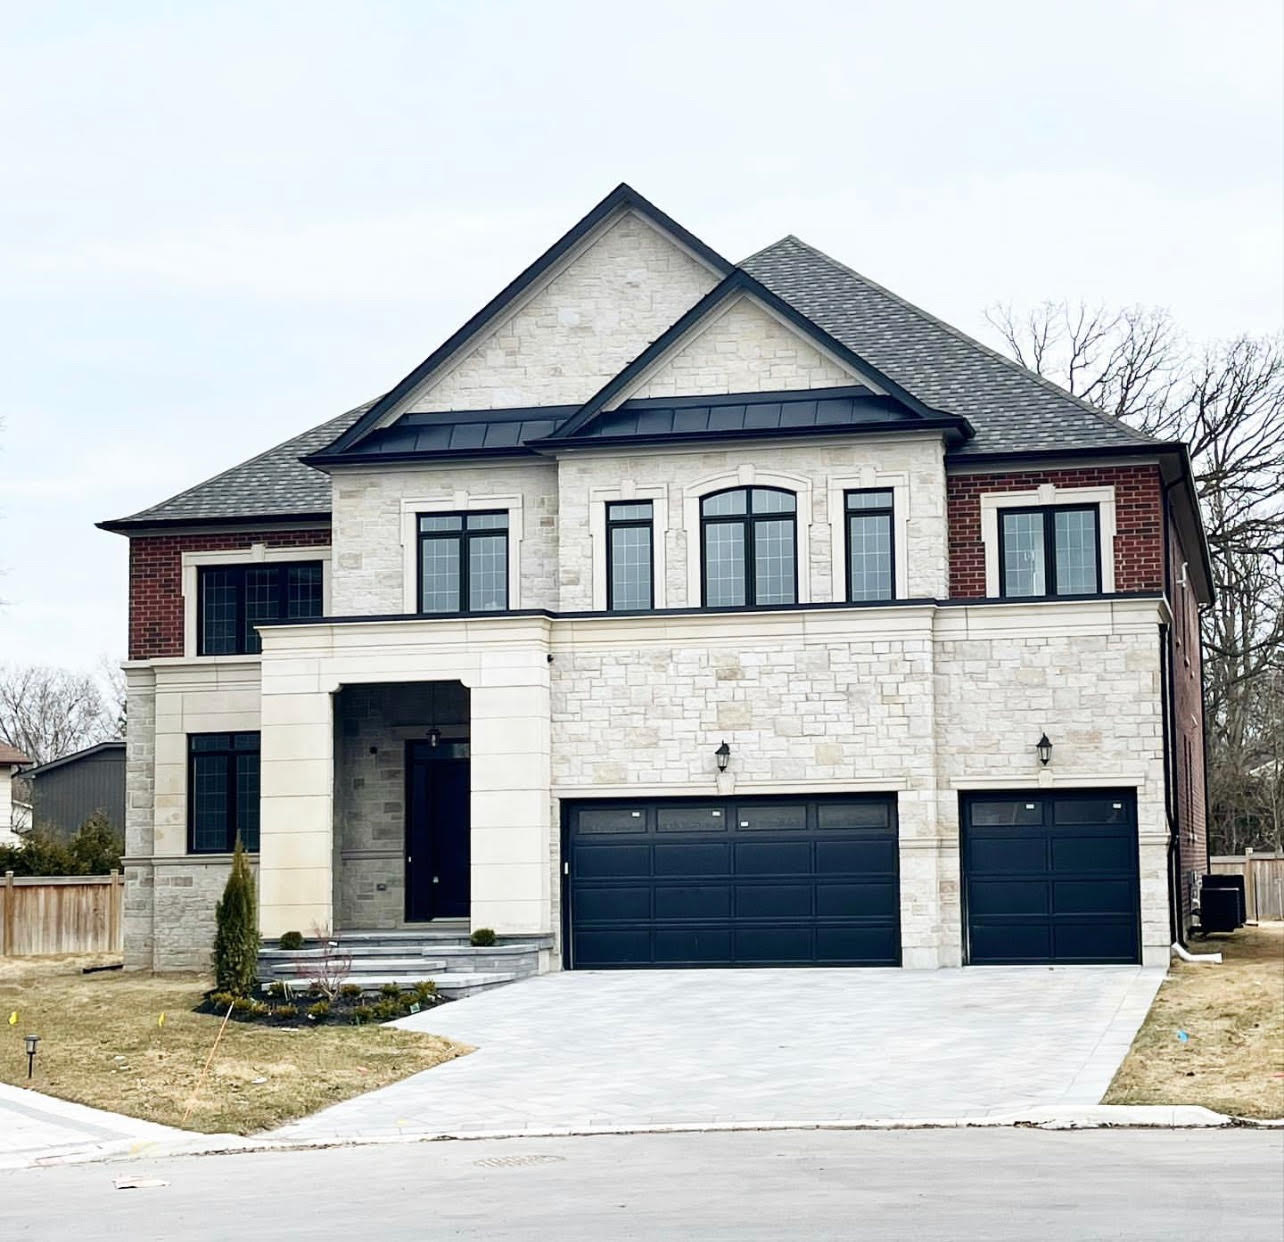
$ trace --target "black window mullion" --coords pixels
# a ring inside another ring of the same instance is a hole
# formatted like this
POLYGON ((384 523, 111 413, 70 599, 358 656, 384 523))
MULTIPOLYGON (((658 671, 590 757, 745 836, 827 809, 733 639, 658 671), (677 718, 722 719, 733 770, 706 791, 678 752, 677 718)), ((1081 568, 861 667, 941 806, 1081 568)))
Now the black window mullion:
MULTIPOLYGON (((755 533, 756 519, 750 514, 744 518, 745 532, 744 538, 745 556, 745 602, 748 607, 756 606, 756 566, 755 533)), ((747 507, 751 506, 751 500, 746 500, 747 507)))
POLYGON ((472 533, 467 528, 467 521, 465 517, 460 531, 459 550, 460 606, 462 612, 471 612, 472 608, 469 567, 472 533))
POLYGON ((1051 507, 1043 510, 1043 531, 1045 588, 1047 595, 1058 595, 1059 589, 1056 555, 1055 512, 1051 507))

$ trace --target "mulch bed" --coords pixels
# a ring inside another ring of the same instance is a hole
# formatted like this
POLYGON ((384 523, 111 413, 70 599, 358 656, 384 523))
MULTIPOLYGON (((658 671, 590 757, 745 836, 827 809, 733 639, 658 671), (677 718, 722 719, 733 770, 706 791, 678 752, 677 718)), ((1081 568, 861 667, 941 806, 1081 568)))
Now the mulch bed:
POLYGON ((365 988, 355 985, 345 985, 329 995, 320 987, 304 983, 279 983, 265 984, 259 996, 235 997, 226 992, 208 991, 193 1011, 223 1017, 230 1007, 232 1021, 301 1028, 325 1024, 358 1025, 389 1022, 446 1003, 449 998, 438 995, 434 984, 427 982, 408 988, 388 986, 365 988))

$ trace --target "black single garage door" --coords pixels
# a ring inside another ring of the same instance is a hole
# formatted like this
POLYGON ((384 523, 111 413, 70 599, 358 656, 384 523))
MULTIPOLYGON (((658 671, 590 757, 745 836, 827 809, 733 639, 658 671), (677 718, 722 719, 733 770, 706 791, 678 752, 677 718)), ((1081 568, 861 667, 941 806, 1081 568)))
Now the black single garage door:
POLYGON ((962 805, 962 853, 969 964, 1076 963, 1134 963, 1140 961, 1138 855, 1134 790, 1041 794, 996 792, 965 795, 962 805))
POLYGON ((898 847, 894 796, 836 796, 812 800, 775 798, 575 802, 563 804, 567 965, 571 968, 824 965, 898 965, 900 960, 898 847))

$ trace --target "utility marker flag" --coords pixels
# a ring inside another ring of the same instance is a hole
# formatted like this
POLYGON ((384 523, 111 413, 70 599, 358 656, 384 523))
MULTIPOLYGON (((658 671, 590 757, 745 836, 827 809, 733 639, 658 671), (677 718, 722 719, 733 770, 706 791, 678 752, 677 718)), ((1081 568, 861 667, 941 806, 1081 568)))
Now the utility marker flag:
POLYGON ((9 1015, 8 1023, 11 1027, 17 1025, 19 1016, 18 1011, 14 1011, 9 1015))
POLYGON ((157 1023, 158 1027, 163 1027, 166 1018, 165 1012, 162 1011, 159 1016, 157 1023))

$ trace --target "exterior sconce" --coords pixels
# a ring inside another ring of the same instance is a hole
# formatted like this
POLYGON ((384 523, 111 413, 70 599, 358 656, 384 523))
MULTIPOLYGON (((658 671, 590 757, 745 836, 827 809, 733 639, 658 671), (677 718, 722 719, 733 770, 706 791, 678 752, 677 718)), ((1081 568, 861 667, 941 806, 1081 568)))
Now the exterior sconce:
POLYGON ((435 727, 431 727, 427 732, 427 739, 431 747, 434 748, 438 746, 441 736, 440 730, 435 727))
POLYGON ((34 1058, 37 1050, 37 1046, 40 1041, 40 1037, 35 1035, 26 1035, 25 1040, 26 1052, 28 1060, 28 1069, 27 1078, 31 1080, 32 1076, 34 1058))
POLYGON ((1052 744, 1044 731, 1036 745, 1036 749, 1041 764, 1045 766, 1050 763, 1052 752, 1052 744))
POLYGON ((731 750, 727 742, 723 740, 715 752, 716 761, 719 772, 725 772, 728 766, 731 750))

